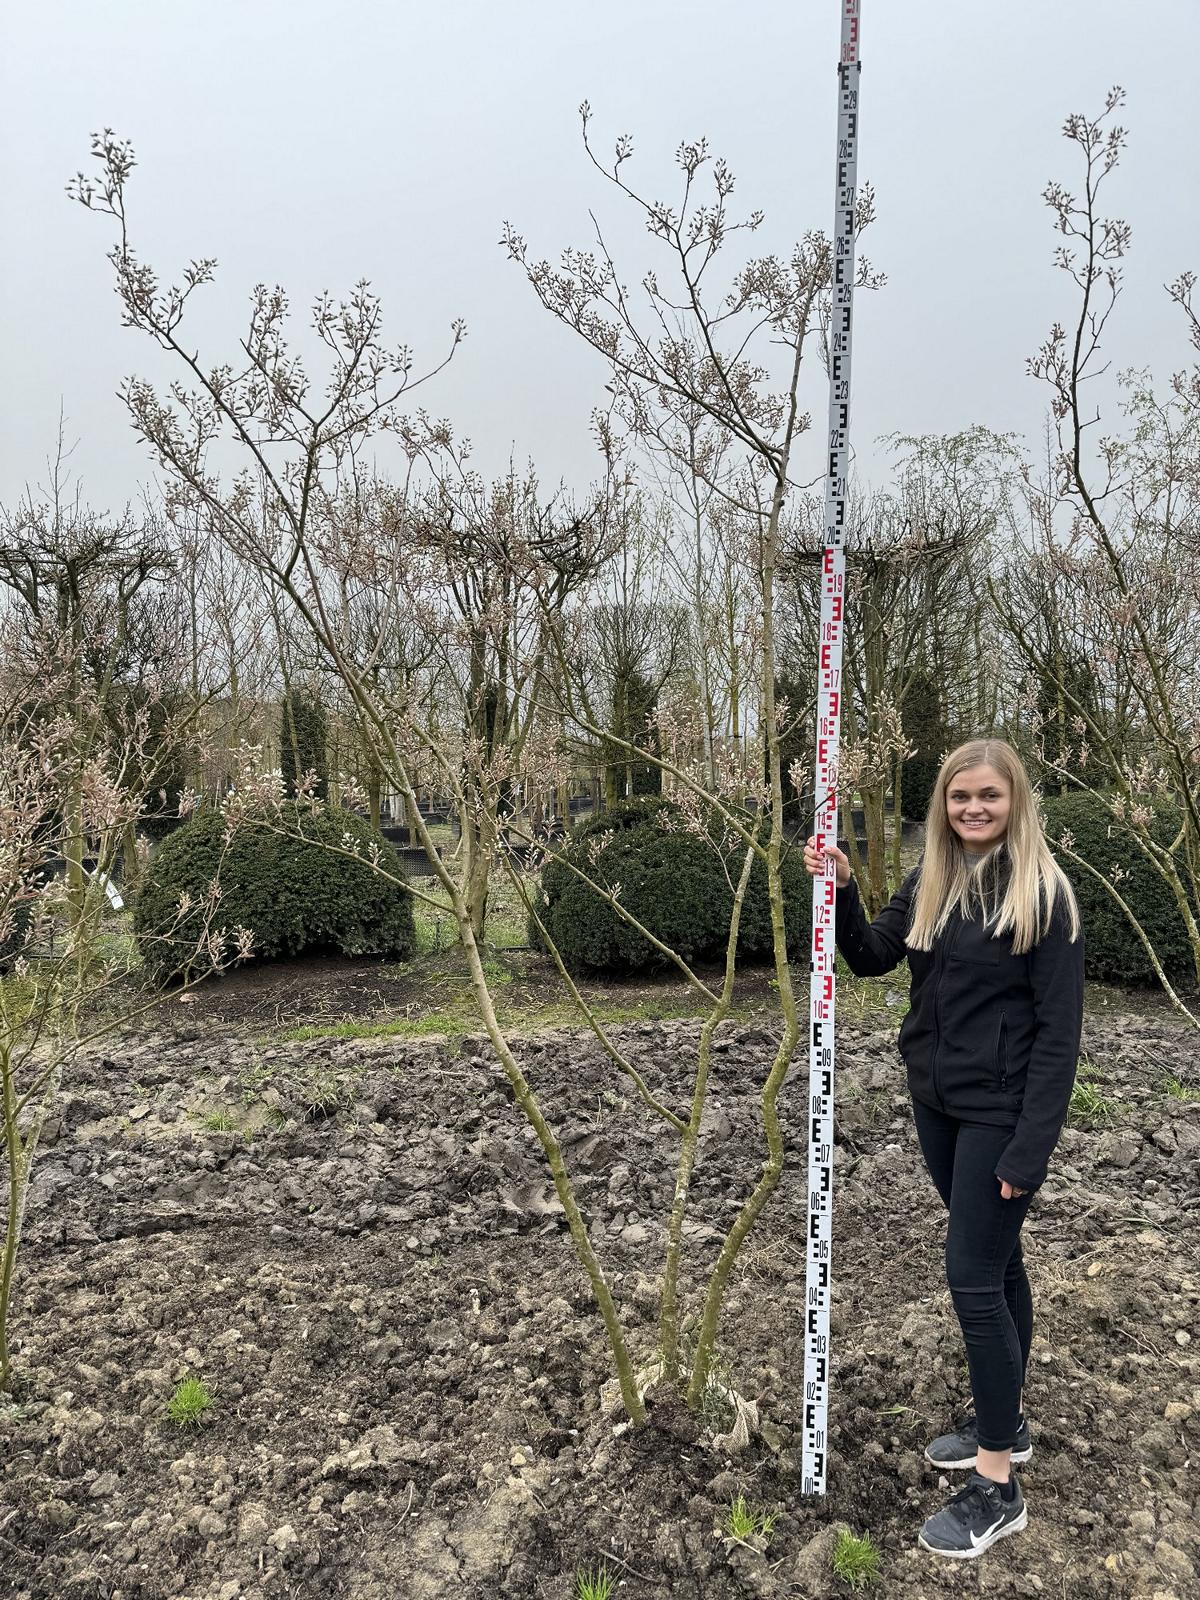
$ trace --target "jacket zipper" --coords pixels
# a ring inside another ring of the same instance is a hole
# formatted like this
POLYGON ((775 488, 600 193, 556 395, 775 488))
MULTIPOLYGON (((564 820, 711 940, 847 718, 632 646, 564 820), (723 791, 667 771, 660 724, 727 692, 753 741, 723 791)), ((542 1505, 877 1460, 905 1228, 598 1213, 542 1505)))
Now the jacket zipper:
POLYGON ((940 1000, 945 960, 948 951, 953 948, 959 932, 960 923, 956 919, 948 945, 939 950, 935 982, 935 1044, 932 1062, 933 1087, 942 1111, 946 1111, 938 1070, 938 1057, 941 1031, 940 1020, 940 1000))
POLYGON ((1000 1027, 1000 1053, 1001 1059, 1000 1086, 1002 1092, 1007 1092, 1008 1084, 1007 1020, 1006 1014, 1002 1012, 1000 1027))

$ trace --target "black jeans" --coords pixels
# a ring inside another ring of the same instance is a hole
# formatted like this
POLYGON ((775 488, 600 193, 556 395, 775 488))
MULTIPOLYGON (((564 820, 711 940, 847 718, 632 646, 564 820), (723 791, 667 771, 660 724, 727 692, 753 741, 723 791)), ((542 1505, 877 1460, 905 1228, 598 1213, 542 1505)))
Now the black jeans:
POLYGON ((1021 1394, 1032 1338, 1033 1315, 1031 1291, 1024 1266, 1019 1236, 1032 1196, 1004 1198, 993 1168, 1013 1134, 1010 1128, 963 1122, 914 1100, 914 1117, 920 1146, 931 1177, 949 1212, 945 1254, 947 1279, 965 1342, 981 1448, 1002 1451, 1014 1443, 1019 1423, 1021 1394))

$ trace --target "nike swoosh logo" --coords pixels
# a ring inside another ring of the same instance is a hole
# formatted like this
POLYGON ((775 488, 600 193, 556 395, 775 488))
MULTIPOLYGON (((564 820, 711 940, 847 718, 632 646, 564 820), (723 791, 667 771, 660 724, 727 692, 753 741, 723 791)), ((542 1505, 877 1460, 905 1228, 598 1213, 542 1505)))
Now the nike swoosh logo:
POLYGON ((994 1533, 996 1529, 1000 1527, 1004 1520, 1003 1513, 998 1520, 981 1535, 976 1535, 973 1531, 970 1535, 972 1546, 977 1548, 994 1533))

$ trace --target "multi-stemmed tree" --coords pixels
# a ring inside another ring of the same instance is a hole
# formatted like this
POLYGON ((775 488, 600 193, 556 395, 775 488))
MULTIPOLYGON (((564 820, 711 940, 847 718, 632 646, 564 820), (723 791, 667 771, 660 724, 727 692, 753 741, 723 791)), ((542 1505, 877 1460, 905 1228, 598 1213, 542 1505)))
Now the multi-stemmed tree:
MULTIPOLYGON (((716 815, 727 839, 744 851, 737 908, 756 857, 766 866, 782 1030, 761 1085, 760 1102, 766 1146, 761 1173, 722 1242, 704 1293, 696 1350, 686 1382, 689 1400, 696 1404, 708 1383, 724 1292, 734 1260, 777 1185, 783 1162, 783 1138, 776 1104, 802 1030, 785 929, 781 861, 786 845, 777 681, 777 594, 783 554, 784 512, 796 484, 797 444, 809 425, 800 394, 805 355, 829 323, 833 252, 824 233, 809 231, 788 256, 747 260, 717 285, 723 248, 759 227, 761 213, 736 220, 730 209, 735 180, 725 162, 711 159, 704 140, 680 146, 681 195, 676 206, 647 199, 626 176, 633 143, 618 138, 611 164, 599 160, 590 141, 590 107, 581 107, 585 151, 611 188, 643 218, 660 262, 644 272, 632 294, 599 226, 592 244, 564 250, 557 265, 531 255, 523 236, 506 224, 504 243, 543 306, 601 356, 615 412, 628 434, 648 451, 672 455, 720 496, 743 537, 752 598, 746 644, 753 716, 749 749, 713 777, 713 760, 689 758, 669 734, 682 720, 660 707, 658 724, 676 798, 687 797, 697 830, 708 832, 716 815), (699 418, 715 439, 701 452, 693 447, 699 418)), ((660 1318, 660 1339, 666 1375, 680 1379, 679 1317, 682 1226, 707 1086, 713 1030, 729 1006, 737 934, 733 934, 721 993, 708 992, 688 1117, 682 1122, 660 1318)), ((567 709, 581 728, 597 739, 605 732, 576 699, 567 709)), ((868 189, 858 199, 858 226, 870 222, 873 201, 868 189)), ((858 279, 864 287, 877 281, 861 258, 858 279)))
MULTIPOLYGON (((667 1376, 680 1379, 679 1307, 682 1230, 715 1029, 731 1004, 740 910, 755 860, 766 868, 784 1029, 761 1092, 767 1151, 762 1174, 724 1242, 709 1281, 687 1390, 694 1403, 708 1388, 723 1293, 737 1252, 777 1183, 784 1153, 776 1101, 801 1030, 788 958, 781 884, 783 789, 776 721, 774 614, 782 513, 793 484, 793 449, 808 423, 799 398, 802 359, 828 312, 832 252, 824 234, 808 233, 789 258, 752 261, 735 272, 731 294, 709 309, 707 281, 723 243, 741 228, 727 214, 733 178, 697 144, 681 152, 685 197, 679 214, 644 204, 624 182, 622 146, 612 181, 643 210, 681 278, 678 305, 647 280, 652 319, 645 333, 623 305, 610 262, 595 269, 573 254, 565 276, 529 267, 541 296, 606 354, 616 410, 633 436, 684 409, 709 419, 738 461, 727 505, 736 519, 755 603, 744 629, 743 697, 753 706, 736 759, 699 758, 684 717, 659 698, 655 742, 621 738, 581 708, 575 688, 588 597, 575 586, 612 556, 608 493, 594 513, 561 521, 538 510, 495 504, 462 471, 448 426, 401 413, 415 381, 408 352, 387 352, 379 340, 380 306, 364 285, 343 305, 322 296, 312 318, 330 373, 319 391, 286 341, 286 296, 258 288, 237 363, 205 367, 180 331, 189 298, 212 276, 212 261, 193 263, 179 288, 164 287, 134 253, 127 230, 126 191, 134 157, 109 133, 95 142, 101 175, 76 180, 77 198, 114 219, 119 237, 110 256, 126 320, 170 354, 187 375, 165 395, 139 379, 123 387, 132 418, 173 481, 172 504, 196 516, 268 582, 344 684, 388 783, 403 796, 437 884, 433 900, 455 920, 484 1026, 519 1107, 536 1131, 609 1336, 627 1414, 641 1421, 645 1408, 616 1306, 580 1213, 558 1143, 496 1015, 482 956, 477 863, 492 853, 501 799, 518 783, 527 802, 562 785, 563 728, 666 770, 687 821, 726 861, 734 908, 723 981, 714 989, 677 959, 708 1004, 689 1111, 682 1116, 666 1106, 600 1028, 611 1057, 649 1107, 681 1135, 660 1326, 667 1376), (438 692, 397 695, 373 673, 352 600, 369 585, 386 598, 379 634, 401 615, 441 642, 446 663, 458 667, 461 715, 432 721, 430 707, 453 705, 444 671, 438 692), (367 520, 344 514, 340 499, 365 440, 391 433, 422 485, 407 477, 397 516, 367 520), (435 785, 452 798, 480 850, 443 861, 416 806, 417 787, 435 785), (231 480, 216 475, 217 440, 234 442, 245 465, 231 480), (783 373, 772 374, 752 346, 784 346, 783 373), (530 730, 522 740, 504 736, 518 707, 530 730), (714 178, 711 202, 696 201, 706 170, 714 178), (666 315, 674 329, 660 338, 653 319, 666 315)), ((239 783, 236 816, 253 813, 254 775, 239 783)), ((593 887, 624 915, 616 885, 593 887)), ((563 969, 585 1019, 596 1022, 563 969)), ((523 260, 523 246, 509 233, 509 252, 523 260)), ((859 204, 860 223, 871 215, 869 194, 859 204)))

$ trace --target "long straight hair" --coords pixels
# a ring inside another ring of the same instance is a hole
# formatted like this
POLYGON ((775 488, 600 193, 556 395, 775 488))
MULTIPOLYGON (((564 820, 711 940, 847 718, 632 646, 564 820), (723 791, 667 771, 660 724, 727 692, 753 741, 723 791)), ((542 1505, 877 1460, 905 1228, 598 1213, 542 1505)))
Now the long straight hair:
POLYGON ((959 746, 945 758, 939 771, 927 813, 925 845, 914 900, 913 922, 905 941, 909 948, 930 951, 956 905, 965 919, 979 911, 994 937, 1011 931, 1013 954, 1024 954, 1048 932, 1057 902, 1061 901, 1068 917, 1071 943, 1080 935, 1080 916, 1072 885, 1051 853, 1043 831, 1033 790, 1021 758, 1007 742, 997 739, 976 739, 959 746), (1011 799, 1006 837, 980 857, 971 857, 949 823, 946 798, 953 781, 962 771, 987 764, 1009 782, 1011 799))

